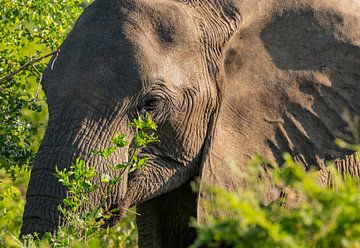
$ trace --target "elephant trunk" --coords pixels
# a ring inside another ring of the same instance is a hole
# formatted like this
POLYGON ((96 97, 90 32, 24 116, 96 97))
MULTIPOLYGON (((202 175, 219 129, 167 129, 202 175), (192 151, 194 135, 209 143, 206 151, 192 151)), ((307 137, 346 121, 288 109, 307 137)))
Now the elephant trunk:
MULTIPOLYGON (((57 148, 51 151, 45 151, 52 148, 44 146, 40 148, 38 158, 32 170, 29 184, 26 197, 26 203, 23 218, 23 223, 21 231, 21 235, 32 234, 36 232, 41 235, 47 232, 53 233, 56 229, 56 227, 65 224, 56 207, 61 204, 66 194, 66 190, 58 181, 54 174, 55 172, 55 166, 60 159, 65 157, 64 152, 57 148), (59 150, 55 155, 54 150, 59 150)), ((67 160, 70 161, 69 157, 67 160)))
MULTIPOLYGON (((111 136, 115 134, 116 130, 109 130, 108 128, 111 124, 105 126, 103 121, 101 129, 98 121, 70 121, 66 122, 52 121, 50 117, 49 125, 42 143, 32 170, 26 197, 26 202, 21 232, 21 236, 37 232, 40 236, 47 232, 54 233, 58 227, 66 224, 64 219, 57 209, 67 194, 67 190, 58 182, 58 178, 54 175, 56 166, 60 170, 67 168, 79 157, 91 165, 95 165, 99 176, 95 180, 99 182, 101 172, 105 172, 104 161, 100 158, 91 155, 91 151, 95 149, 102 149, 110 145, 111 136), (107 130, 103 130, 106 126, 107 130)), ((125 193, 127 182, 127 174, 124 179, 106 204, 107 206, 115 201, 119 201, 125 193)), ((114 154, 112 159, 114 163, 127 159, 127 151, 122 151, 121 154, 114 154)), ((89 196, 92 204, 100 204, 100 194, 95 193, 89 196)), ((85 203, 82 209, 88 209, 90 205, 85 203)))

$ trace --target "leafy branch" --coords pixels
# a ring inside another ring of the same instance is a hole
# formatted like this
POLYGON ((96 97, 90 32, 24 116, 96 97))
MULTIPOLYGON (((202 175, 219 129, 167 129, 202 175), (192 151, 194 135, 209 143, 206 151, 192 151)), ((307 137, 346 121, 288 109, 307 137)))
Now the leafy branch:
POLYGON ((95 235, 99 235, 98 231, 102 224, 99 220, 106 220, 110 219, 112 214, 116 214, 117 209, 104 209, 107 201, 113 193, 115 187, 119 185, 125 172, 131 172, 139 169, 143 169, 150 158, 144 156, 140 157, 139 155, 143 149, 153 142, 160 142, 155 134, 157 126, 152 120, 150 115, 140 116, 129 124, 134 130, 134 136, 131 142, 127 141, 125 135, 120 133, 115 135, 112 139, 113 145, 102 150, 94 150, 93 155, 101 157, 105 159, 105 170, 107 171, 100 174, 100 182, 109 186, 106 192, 95 179, 99 176, 96 172, 96 166, 91 166, 81 159, 77 159, 75 164, 71 165, 69 169, 65 169, 61 171, 56 168, 56 176, 59 180, 68 190, 68 196, 63 201, 63 205, 58 207, 60 212, 66 220, 68 224, 67 230, 63 229, 59 232, 58 237, 53 237, 49 236, 49 242, 53 244, 59 243, 64 244, 70 243, 68 239, 69 234, 80 240, 87 240, 95 235), (120 149, 124 148, 129 145, 128 151, 129 157, 128 161, 117 164, 111 164, 109 160, 110 156, 120 149), (89 195, 97 190, 100 190, 102 199, 98 204, 91 203, 89 195), (90 209, 81 214, 84 205, 87 205, 90 209))
POLYGON ((6 82, 7 81, 11 79, 17 74, 24 70, 25 70, 29 67, 32 66, 37 63, 45 59, 54 55, 59 55, 57 54, 61 51, 59 50, 55 50, 57 51, 52 52, 38 58, 34 59, 30 59, 30 61, 22 66, 16 70, 12 72, 6 76, 0 79, 0 83, 6 82))

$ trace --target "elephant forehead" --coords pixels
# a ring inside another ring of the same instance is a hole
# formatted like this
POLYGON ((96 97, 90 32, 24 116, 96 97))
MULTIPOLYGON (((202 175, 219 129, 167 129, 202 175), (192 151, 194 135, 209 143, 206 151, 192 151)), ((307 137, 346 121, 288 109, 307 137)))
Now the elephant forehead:
POLYGON ((147 43, 142 41, 145 39, 154 46, 175 49, 181 47, 188 46, 192 43, 200 41, 200 32, 198 32, 198 26, 189 7, 182 3, 174 1, 152 0, 122 1, 98 0, 86 9, 84 13, 78 21, 73 32, 91 35, 95 41, 111 40, 117 42, 120 36, 124 37, 134 44, 143 46, 147 43))
POLYGON ((197 40, 199 37, 197 30, 196 24, 188 6, 175 1, 147 1, 138 1, 137 4, 131 5, 126 5, 120 8, 125 18, 125 24, 124 31, 130 39, 138 39, 139 35, 147 36, 158 43, 165 46, 178 45, 176 46, 186 45, 197 40))
POLYGON ((184 80, 181 71, 189 71, 194 68, 193 64, 200 52, 199 45, 199 37, 196 25, 186 5, 171 1, 113 1, 97 0, 86 10, 75 26, 69 37, 62 45, 60 54, 53 65, 52 71, 47 74, 57 75, 59 79, 65 77, 70 84, 75 81, 88 83, 92 81, 93 83, 106 81, 110 83, 122 82, 131 83, 137 88, 142 87, 141 82, 151 82, 154 77, 168 77, 170 68, 172 78, 176 84, 184 80), (80 75, 74 71, 82 71, 80 75), (71 80, 74 76, 77 80, 71 80))
POLYGON ((123 34, 133 47, 133 55, 136 62, 142 75, 147 76, 145 82, 150 83, 156 81, 152 79, 160 78, 176 86, 189 82, 189 77, 195 80, 200 72, 201 56, 202 58, 201 36, 197 23, 188 7, 182 3, 174 1, 139 1, 135 7, 127 8, 126 17, 122 27, 123 34))

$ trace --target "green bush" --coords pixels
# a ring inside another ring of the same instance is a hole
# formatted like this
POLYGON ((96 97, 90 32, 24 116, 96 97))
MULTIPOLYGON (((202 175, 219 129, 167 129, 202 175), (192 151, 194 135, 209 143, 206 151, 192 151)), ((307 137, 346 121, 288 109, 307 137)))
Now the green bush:
POLYGON ((6 173, 0 174, 0 247, 19 247, 18 236, 19 235, 22 221, 22 215, 24 210, 26 186, 28 182, 29 178, 29 171, 20 171, 16 170, 15 172, 18 180, 14 181, 4 174, 6 173))
POLYGON ((215 196, 215 209, 223 211, 217 212, 216 218, 208 216, 204 224, 198 225, 198 237, 192 248, 199 247, 320 247, 360 247, 360 202, 359 179, 340 174, 331 165, 329 173, 332 179, 332 187, 322 186, 317 183, 317 171, 305 172, 302 166, 294 162, 290 155, 285 154, 286 163, 280 168, 272 166, 264 171, 262 165, 269 163, 263 159, 258 157, 249 164, 249 171, 242 176, 246 182, 247 187, 240 189, 236 192, 230 192, 223 189, 211 189, 211 193, 215 196), (280 198, 274 202, 268 203, 265 196, 269 190, 276 190, 282 193, 280 198))
POLYGON ((47 120, 47 108, 40 83, 43 71, 50 58, 51 53, 56 51, 72 27, 76 19, 82 12, 88 1, 68 1, 62 0, 58 1, 38 0, 0 0, 0 101, 0 169, 2 168, 15 179, 16 175, 16 168, 27 168, 31 163, 37 150, 45 129, 47 120))

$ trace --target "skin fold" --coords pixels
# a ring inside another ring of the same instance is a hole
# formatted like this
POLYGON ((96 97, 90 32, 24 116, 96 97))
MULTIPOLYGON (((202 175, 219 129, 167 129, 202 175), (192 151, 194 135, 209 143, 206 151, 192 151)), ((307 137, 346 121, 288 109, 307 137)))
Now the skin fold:
MULTIPOLYGON (((185 247, 193 242, 196 233, 188 224, 191 217, 196 217, 200 223, 206 213, 203 202, 212 198, 204 189, 209 186, 221 186, 231 190, 241 186, 241 181, 230 171, 233 164, 240 170, 246 169, 246 161, 258 153, 281 165, 283 152, 289 152, 307 169, 314 167, 319 169, 319 180, 325 184, 329 180, 325 162, 335 160, 340 171, 360 177, 359 161, 350 151, 336 146, 333 140, 340 138, 350 143, 355 141, 346 117, 360 115, 360 20, 358 0, 339 1, 311 0, 204 0, 96 0, 81 16, 69 36, 60 47, 60 53, 51 60, 42 80, 49 107, 49 124, 32 171, 28 192, 21 234, 54 232, 57 226, 66 224, 56 209, 67 193, 53 175, 55 167, 67 168, 78 156, 96 166, 99 172, 105 171, 102 159, 91 156, 91 150, 108 147, 112 136, 119 132, 125 133, 131 139, 133 132, 128 126, 129 122, 138 115, 148 112, 159 127, 157 133, 161 142, 153 144, 142 152, 151 158, 144 171, 129 172, 107 203, 107 207, 117 205, 122 212, 108 224, 114 225, 130 206, 136 205, 138 213, 139 247, 185 247), (194 193, 189 185, 196 177, 200 177, 200 193, 194 193)), ((129 152, 125 149, 110 158, 115 163, 126 161, 129 152)), ((93 194, 90 200, 95 204, 101 200, 99 195, 93 194)))

